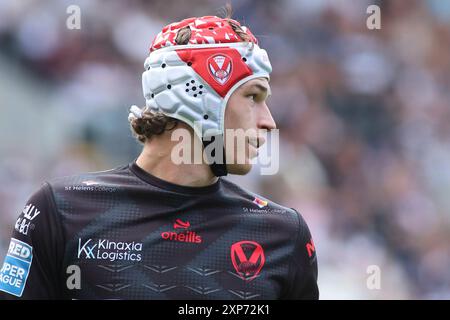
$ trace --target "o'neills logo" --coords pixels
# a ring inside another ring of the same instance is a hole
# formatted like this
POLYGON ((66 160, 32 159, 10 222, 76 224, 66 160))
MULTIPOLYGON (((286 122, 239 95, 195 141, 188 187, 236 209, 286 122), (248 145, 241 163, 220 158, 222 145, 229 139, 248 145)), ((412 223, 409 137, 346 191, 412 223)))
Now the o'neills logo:
MULTIPOLYGON (((167 232, 162 232, 161 235, 162 239, 172 241, 184 242, 193 243, 201 243, 202 239, 200 235, 199 236, 196 232, 190 231, 179 232, 171 231, 165 231, 167 232)), ((183 222, 182 220, 178 219, 174 222, 173 227, 175 229, 181 229, 186 230, 190 227, 190 223, 189 221, 183 222)))

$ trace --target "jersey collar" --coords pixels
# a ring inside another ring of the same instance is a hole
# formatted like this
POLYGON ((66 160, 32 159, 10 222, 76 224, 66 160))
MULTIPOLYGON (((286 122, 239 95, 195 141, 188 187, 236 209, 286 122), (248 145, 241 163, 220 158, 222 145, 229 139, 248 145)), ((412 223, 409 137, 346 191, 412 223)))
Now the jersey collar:
POLYGON ((178 185, 161 179, 147 172, 138 166, 135 161, 131 163, 130 162, 129 167, 132 173, 133 173, 140 179, 147 183, 165 190, 186 194, 203 194, 212 193, 216 191, 220 188, 221 179, 220 178, 213 184, 207 186, 199 187, 194 187, 178 185))

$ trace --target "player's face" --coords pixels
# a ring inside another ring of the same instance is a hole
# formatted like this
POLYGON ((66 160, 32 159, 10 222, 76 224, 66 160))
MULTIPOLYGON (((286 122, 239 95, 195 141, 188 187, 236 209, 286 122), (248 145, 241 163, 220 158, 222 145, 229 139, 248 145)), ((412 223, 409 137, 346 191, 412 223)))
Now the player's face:
POLYGON ((227 166, 229 174, 245 174, 249 172, 252 166, 250 160, 258 155, 258 148, 266 142, 257 129, 269 130, 275 129, 276 125, 268 108, 266 101, 270 93, 270 87, 266 78, 258 78, 249 81, 240 86, 230 97, 228 101, 225 113, 225 128, 227 131, 225 135, 225 146, 227 166), (231 132, 227 129, 232 129, 237 135, 232 137, 227 134, 231 132), (229 142, 229 138, 235 139, 232 147, 229 142), (241 136, 238 132, 245 132, 244 141, 241 136), (243 143, 238 143, 240 138, 243 143))

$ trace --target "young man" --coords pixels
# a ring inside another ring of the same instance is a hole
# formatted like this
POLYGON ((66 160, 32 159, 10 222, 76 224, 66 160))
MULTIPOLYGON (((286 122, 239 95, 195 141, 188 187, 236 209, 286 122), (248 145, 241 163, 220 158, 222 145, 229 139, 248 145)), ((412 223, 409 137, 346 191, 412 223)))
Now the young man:
POLYGON ((209 16, 184 20, 165 27, 153 42, 143 75, 143 85, 146 107, 142 110, 133 105, 129 118, 132 129, 145 148, 135 162, 112 170, 61 178, 46 183, 29 200, 17 222, 0 275, 0 297, 5 298, 42 299, 318 299, 317 264, 314 245, 308 227, 299 213, 245 190, 220 177, 228 174, 246 174, 251 168, 251 159, 257 155, 257 148, 264 142, 260 131, 276 129, 276 125, 265 102, 270 93, 269 78, 271 67, 266 52, 257 45, 257 41, 250 31, 234 20, 209 16), (214 143, 214 153, 199 163, 176 163, 173 152, 179 143, 172 138, 176 130, 187 132, 185 145, 206 150, 214 143), (243 130, 247 132, 244 148, 228 145, 226 130, 243 130), (244 161, 235 161, 244 154, 244 161))

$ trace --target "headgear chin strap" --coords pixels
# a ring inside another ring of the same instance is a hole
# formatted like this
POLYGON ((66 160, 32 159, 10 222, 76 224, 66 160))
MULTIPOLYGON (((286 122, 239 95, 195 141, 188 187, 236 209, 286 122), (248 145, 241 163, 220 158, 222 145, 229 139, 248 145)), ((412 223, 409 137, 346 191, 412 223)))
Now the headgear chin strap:
MULTIPOLYGON (((166 26, 155 39, 150 50, 150 54, 144 65, 146 70, 142 76, 143 91, 147 107, 154 111, 159 111, 170 117, 178 119, 191 126, 196 134, 202 141, 205 148, 217 138, 223 143, 224 131, 224 118, 227 102, 233 92, 242 84, 252 79, 263 77, 268 79, 272 68, 266 52, 257 45, 257 40, 246 27, 242 27, 251 41, 243 42, 233 30, 227 20, 216 17, 189 18, 188 19, 166 26), (189 27, 191 31, 191 36, 188 45, 175 45, 175 39, 179 29, 189 27)), ((227 174, 225 159, 224 151, 222 164, 215 161, 210 165, 211 169, 216 176, 222 176, 227 174)))

